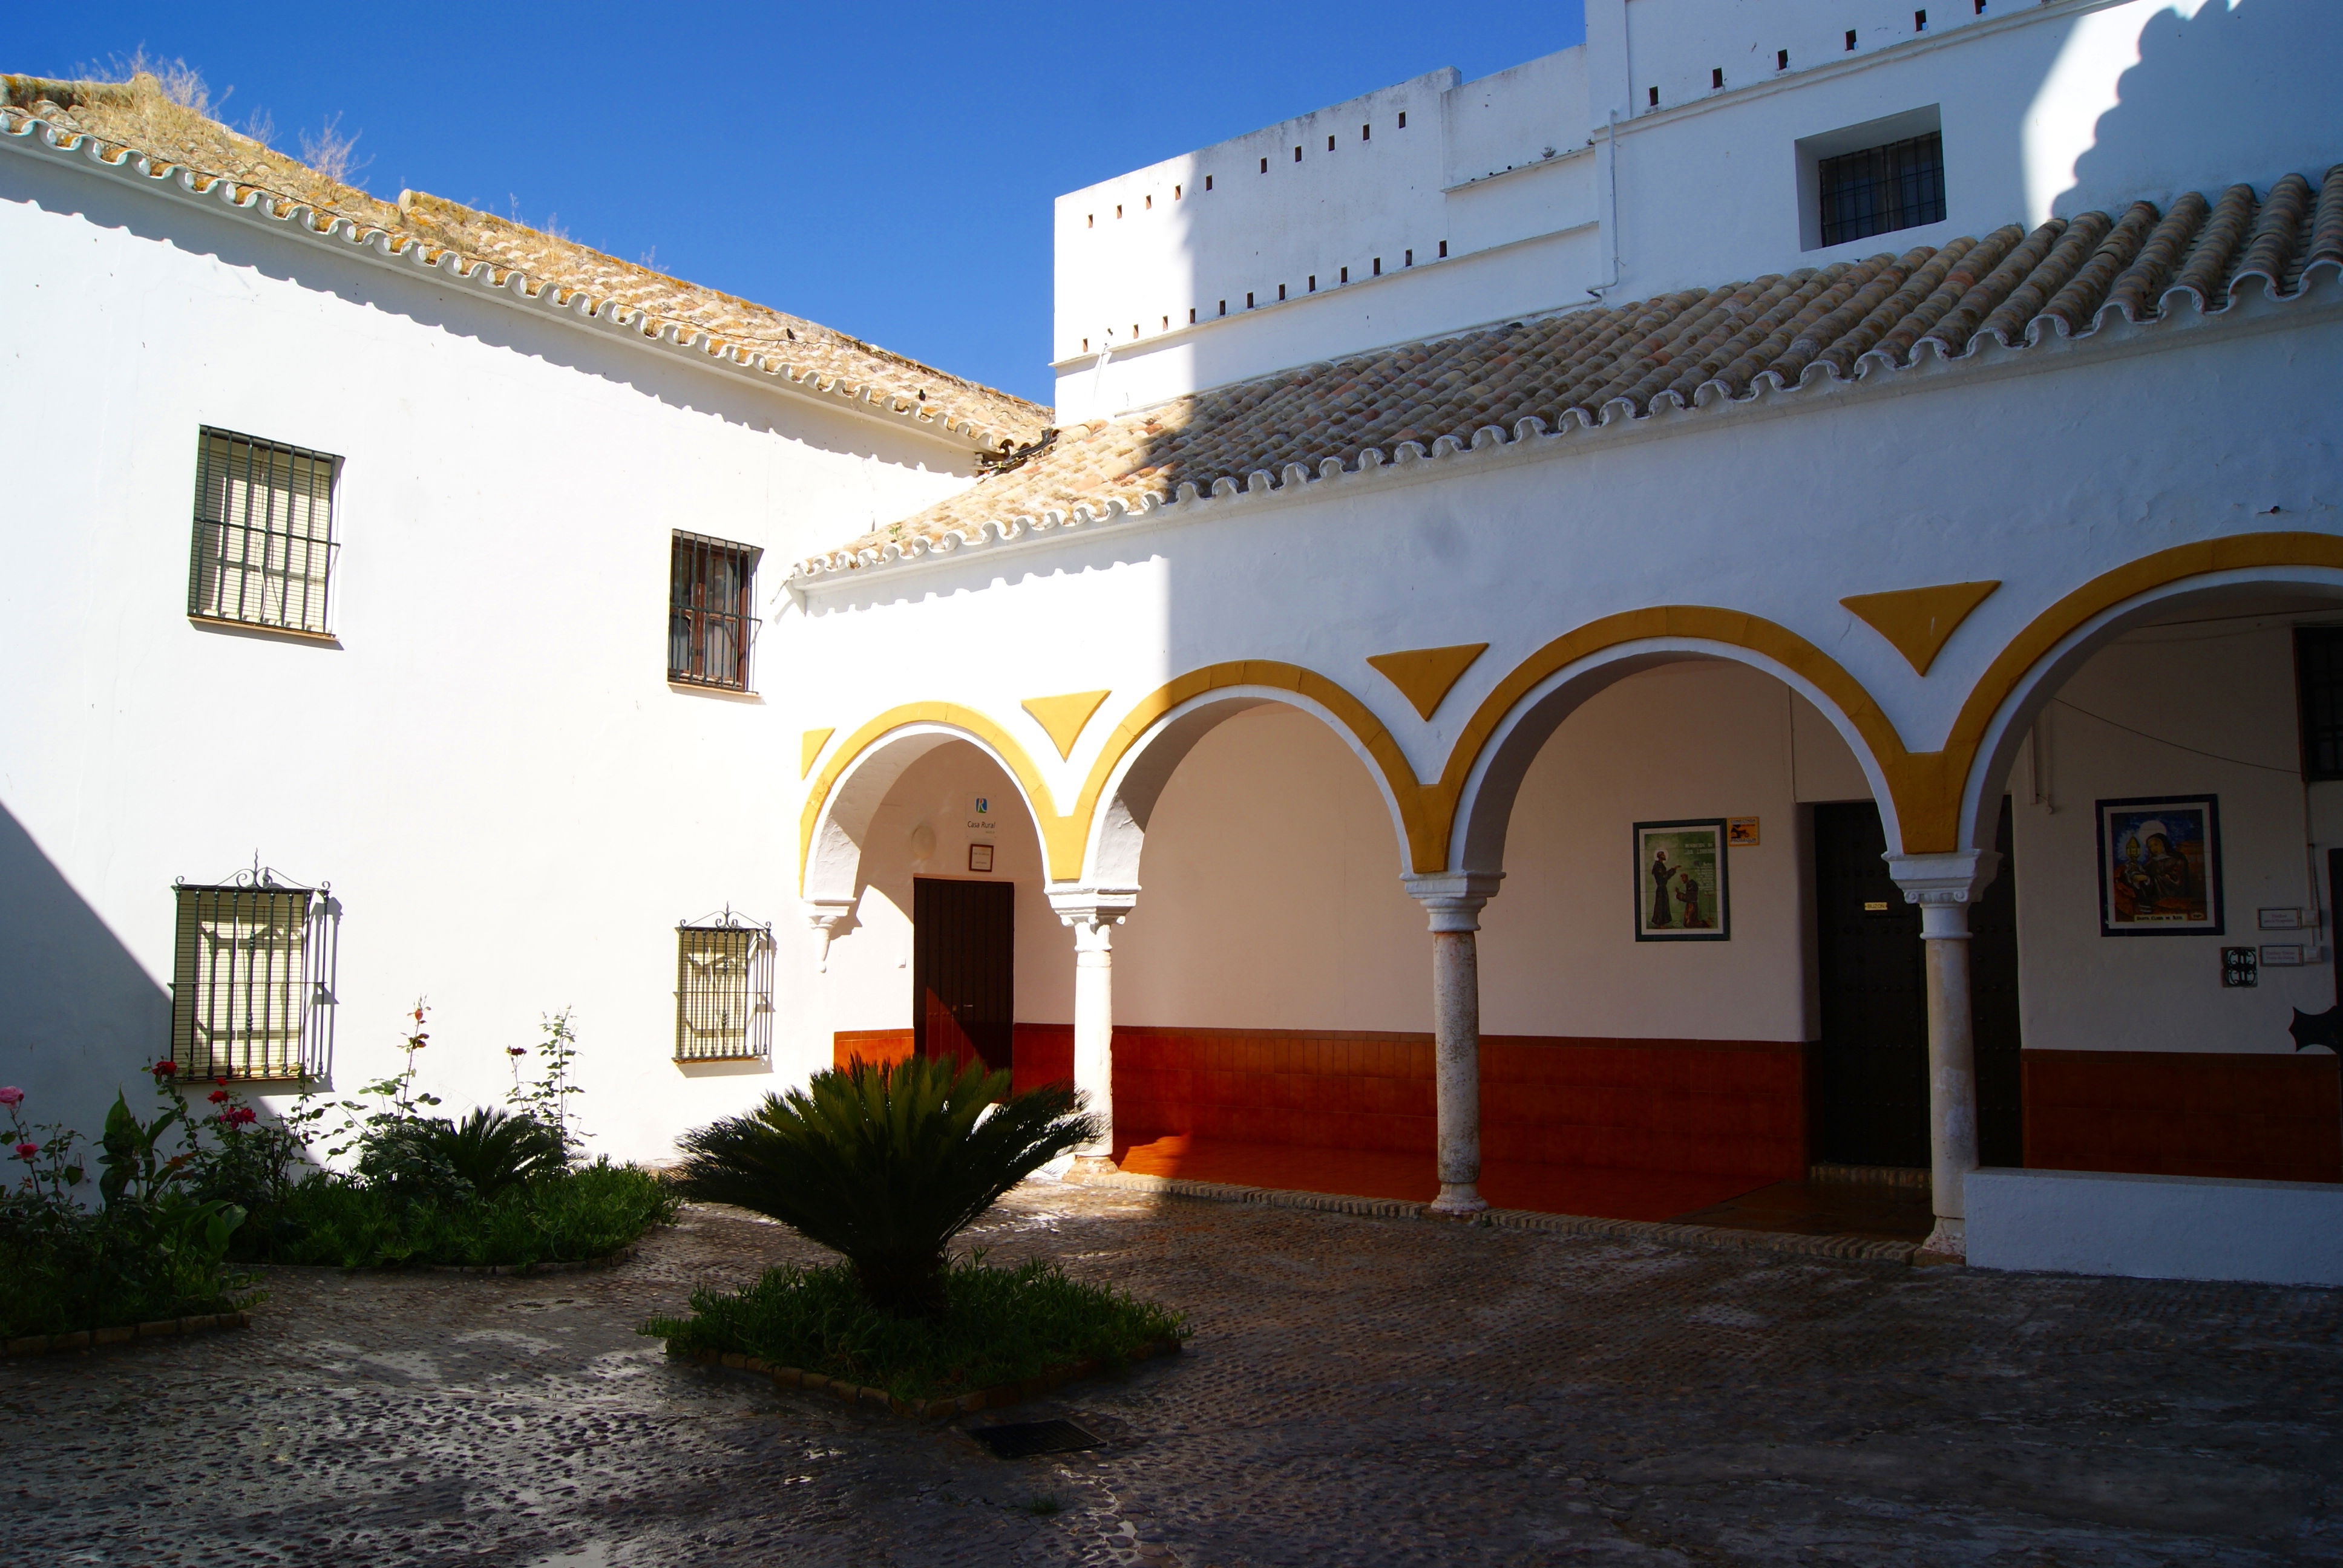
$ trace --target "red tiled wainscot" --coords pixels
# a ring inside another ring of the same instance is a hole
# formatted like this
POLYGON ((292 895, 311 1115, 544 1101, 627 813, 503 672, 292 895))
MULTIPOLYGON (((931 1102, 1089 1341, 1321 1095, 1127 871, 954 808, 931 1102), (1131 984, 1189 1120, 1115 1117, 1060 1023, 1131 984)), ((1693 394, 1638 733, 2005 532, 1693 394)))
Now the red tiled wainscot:
POLYGON ((2037 1168, 2335 1182, 2343 1179, 2343 1116, 2338 1115, 2338 1067, 2332 1055, 2035 1050, 2022 1052, 2025 1164, 2037 1168))

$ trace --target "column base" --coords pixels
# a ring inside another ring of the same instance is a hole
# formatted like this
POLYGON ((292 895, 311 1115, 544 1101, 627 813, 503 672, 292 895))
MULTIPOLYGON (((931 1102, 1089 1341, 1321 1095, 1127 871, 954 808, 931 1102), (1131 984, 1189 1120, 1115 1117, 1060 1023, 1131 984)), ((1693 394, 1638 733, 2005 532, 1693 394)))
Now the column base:
POLYGON ((1961 1265, 1966 1264, 1966 1241, 1965 1220, 1939 1216, 1930 1234, 1912 1260, 1915 1266, 1961 1265))
POLYGON ((1445 1218, 1467 1218, 1489 1209, 1489 1203, 1478 1193, 1476 1182, 1443 1183, 1439 1196, 1428 1206, 1428 1213, 1445 1218))
POLYGON ((1068 1179, 1079 1180, 1088 1177, 1115 1173, 1120 1169, 1111 1156, 1101 1154, 1085 1154, 1075 1157, 1066 1173, 1068 1179))

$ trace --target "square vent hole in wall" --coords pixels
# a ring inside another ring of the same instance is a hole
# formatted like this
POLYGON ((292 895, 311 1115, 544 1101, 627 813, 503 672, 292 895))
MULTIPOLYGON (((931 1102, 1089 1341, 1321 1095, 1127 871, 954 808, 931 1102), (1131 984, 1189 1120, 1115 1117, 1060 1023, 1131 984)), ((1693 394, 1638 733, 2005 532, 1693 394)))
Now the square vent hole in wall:
POLYGON ((1939 106, 1933 105, 1795 141, 1802 248, 1808 251, 1943 221, 1947 216, 1945 160, 1939 106))

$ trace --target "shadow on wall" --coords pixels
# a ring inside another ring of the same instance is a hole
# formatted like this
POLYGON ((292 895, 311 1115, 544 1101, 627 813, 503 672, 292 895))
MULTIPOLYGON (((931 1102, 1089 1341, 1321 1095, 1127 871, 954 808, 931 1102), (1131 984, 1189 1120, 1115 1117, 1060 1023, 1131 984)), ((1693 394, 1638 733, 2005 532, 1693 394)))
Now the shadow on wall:
POLYGON ((136 1087, 141 1067, 168 1051, 170 998, 58 869, 13 815, 0 807, 0 886, 9 890, 0 909, 0 1080, 27 1091, 26 1116, 36 1122, 63 1122, 94 1137, 117 1090, 136 1087))
MULTIPOLYGON (((2343 72, 2343 10, 2331 0, 2206 0, 2192 16, 2177 5, 2152 15, 2138 35, 2138 61, 2118 77, 2117 104, 2097 118, 2089 145, 2074 162, 2071 185, 2052 198, 2049 211, 2061 218, 2094 209, 2114 213, 2143 196, 2163 206, 2181 191, 2200 190, 2211 197, 2230 184, 2248 181, 2262 192, 2281 175, 2300 172, 2313 179, 2343 156, 2343 94, 2334 85, 2343 72), (2222 123, 2217 148, 2187 133, 2210 116, 2222 123), (2237 148, 2254 149, 2240 160, 2237 148)), ((2044 86, 2058 81, 2054 69, 2044 86)))

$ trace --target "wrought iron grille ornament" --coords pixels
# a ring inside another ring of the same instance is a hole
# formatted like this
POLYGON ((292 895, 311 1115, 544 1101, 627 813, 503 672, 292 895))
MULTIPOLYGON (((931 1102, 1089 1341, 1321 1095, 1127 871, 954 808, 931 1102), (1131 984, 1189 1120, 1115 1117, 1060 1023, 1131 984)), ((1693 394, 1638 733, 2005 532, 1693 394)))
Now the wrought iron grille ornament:
POLYGON ((330 1068, 336 1000, 334 990, 341 907, 326 884, 310 887, 291 882, 256 860, 253 867, 216 884, 173 883, 177 906, 174 960, 171 1054, 182 1082, 217 1078, 247 1081, 324 1079, 330 1068))
POLYGON ((751 612, 754 572, 762 550, 754 547, 679 531, 672 536, 669 668, 669 681, 744 691, 751 689, 751 654, 759 622, 751 612))
POLYGON ((1821 244, 1828 246, 1944 220, 1946 214, 1942 133, 1932 133, 1818 161, 1816 173, 1820 195, 1821 244))
POLYGON ((770 925, 755 923, 728 908, 719 913, 678 925, 679 946, 675 1060, 764 1060, 769 1057, 773 1012, 772 980, 774 950, 770 925))
POLYGON ((188 615, 321 635, 327 634, 331 568, 337 546, 333 537, 334 487, 340 459, 334 456, 206 427, 200 430, 188 615))

